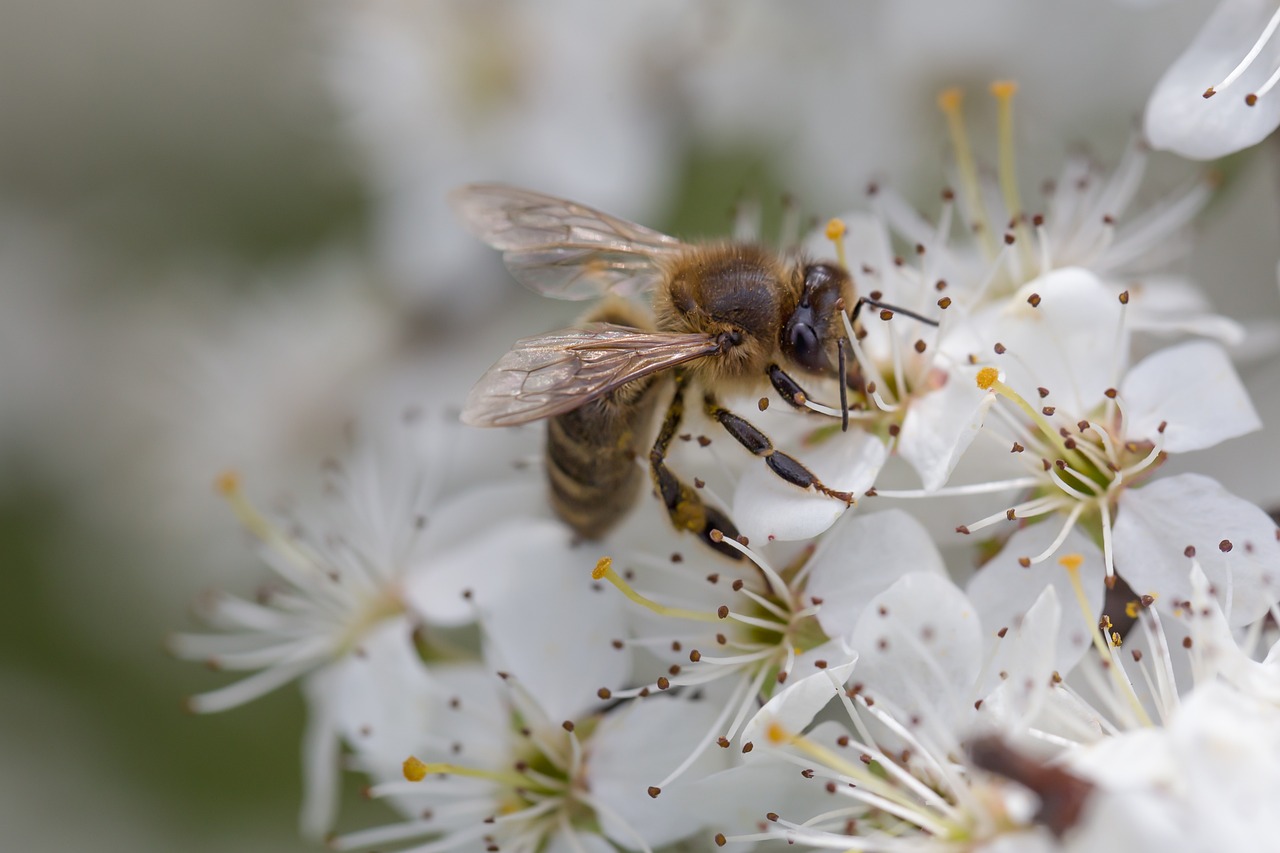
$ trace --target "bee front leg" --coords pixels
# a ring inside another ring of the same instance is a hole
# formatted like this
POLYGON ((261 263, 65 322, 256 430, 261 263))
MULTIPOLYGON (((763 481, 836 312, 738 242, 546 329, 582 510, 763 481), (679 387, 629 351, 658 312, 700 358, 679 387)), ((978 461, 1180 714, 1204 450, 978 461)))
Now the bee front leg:
POLYGON ((656 491, 666 507, 673 525, 678 529, 692 532, 717 551, 739 561, 744 557, 740 552, 724 544, 712 541, 711 532, 716 529, 725 536, 735 538, 739 535, 736 527, 723 512, 703 502, 697 491, 679 479, 666 465, 666 457, 684 415, 684 400, 689 381, 688 375, 683 370, 675 370, 675 392, 665 415, 661 429, 650 452, 650 467, 656 491))
POLYGON ((714 395, 708 392, 704 397, 704 408, 707 415, 721 424, 730 436, 756 456, 763 458, 770 469, 784 480, 805 489, 812 487, 815 491, 851 505, 856 501, 851 493, 832 489, 823 484, 807 467, 790 455, 775 449, 770 439, 756 427, 738 415, 720 406, 714 395))

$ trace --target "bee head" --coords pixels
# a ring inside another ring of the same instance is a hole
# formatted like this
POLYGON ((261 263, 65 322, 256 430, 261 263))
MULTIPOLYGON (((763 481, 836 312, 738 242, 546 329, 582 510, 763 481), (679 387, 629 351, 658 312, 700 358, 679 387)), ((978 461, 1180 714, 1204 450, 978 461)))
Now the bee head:
POLYGON ((803 283, 799 301, 782 328, 779 343, 784 354, 796 364, 812 372, 819 373, 832 371, 832 351, 842 331, 839 313, 850 279, 843 269, 831 263, 813 263, 803 268, 803 283))

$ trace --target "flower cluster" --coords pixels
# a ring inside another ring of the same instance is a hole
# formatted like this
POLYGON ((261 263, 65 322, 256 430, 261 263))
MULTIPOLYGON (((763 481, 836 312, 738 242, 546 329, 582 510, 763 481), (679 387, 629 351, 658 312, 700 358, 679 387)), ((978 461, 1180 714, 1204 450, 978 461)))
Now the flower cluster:
POLYGON ((336 820, 340 771, 358 772, 401 819, 328 839, 332 847, 574 853, 777 842, 843 850, 1251 849, 1280 830, 1262 799, 1280 783, 1279 531, 1268 515, 1200 473, 1164 473, 1165 463, 1261 427, 1226 348, 1245 334, 1170 266, 1215 185, 1206 175, 1134 213, 1148 146, 1135 140, 1110 174, 1076 156, 1033 204, 1022 197, 1013 142, 1013 84, 993 85, 1000 132, 992 178, 972 151, 959 90, 939 96, 956 158, 937 211, 919 212, 890 187, 871 186, 864 207, 833 219, 807 241, 806 256, 835 258, 871 304, 840 312, 849 369, 784 397, 756 388, 724 402, 770 439, 755 457, 740 446, 746 423, 689 406, 664 465, 686 474, 707 505, 724 506, 741 535, 711 528, 706 543, 672 529, 661 495, 645 495, 616 530, 584 542, 553 516, 535 465, 501 480, 479 476, 445 488, 444 468, 469 469, 452 419, 414 413, 358 437, 348 458, 329 464, 320 500, 275 516, 257 509, 232 473, 218 487, 260 545, 276 582, 255 600, 216 594, 203 609, 216 633, 175 636, 175 653, 253 675, 190 700, 192 711, 222 711, 300 678, 308 701, 303 832, 324 837, 336 820), (779 450, 827 486, 802 488, 771 455, 779 450))

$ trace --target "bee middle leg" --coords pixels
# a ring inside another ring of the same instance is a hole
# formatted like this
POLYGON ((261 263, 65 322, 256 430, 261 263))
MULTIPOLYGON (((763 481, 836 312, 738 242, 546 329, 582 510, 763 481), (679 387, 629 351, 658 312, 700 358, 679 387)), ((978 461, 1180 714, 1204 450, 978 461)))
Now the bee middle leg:
POLYGON ((712 531, 717 530, 726 537, 735 538, 739 535, 736 527, 723 512, 703 502, 697 491, 679 479, 666 465, 666 457, 684 415, 685 396, 689 383, 689 377, 684 371, 677 369, 675 375, 675 392, 665 415, 662 426, 650 452, 650 467, 656 490, 666 507, 673 525, 678 529, 693 532, 708 545, 719 552, 736 560, 742 560, 744 555, 729 546, 712 540, 712 531))
POLYGON ((763 458, 767 466, 783 480, 805 489, 812 487, 815 491, 851 505, 856 502, 852 493, 832 489, 824 484, 806 467, 792 456, 775 449, 771 441, 763 432, 740 416, 721 406, 713 394, 708 392, 704 396, 704 409, 707 415, 721 424, 730 436, 756 456, 763 458))

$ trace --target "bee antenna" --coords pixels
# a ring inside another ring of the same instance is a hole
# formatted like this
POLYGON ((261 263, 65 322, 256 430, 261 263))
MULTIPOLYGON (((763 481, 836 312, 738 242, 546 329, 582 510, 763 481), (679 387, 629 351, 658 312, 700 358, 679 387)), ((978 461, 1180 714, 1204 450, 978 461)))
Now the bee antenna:
POLYGON ((841 432, 847 432, 849 421, 848 392, 847 383, 847 359, 843 338, 838 338, 837 344, 840 407, 841 411, 841 432))

